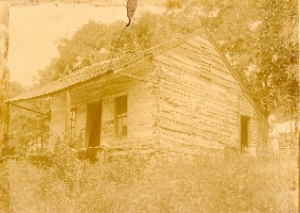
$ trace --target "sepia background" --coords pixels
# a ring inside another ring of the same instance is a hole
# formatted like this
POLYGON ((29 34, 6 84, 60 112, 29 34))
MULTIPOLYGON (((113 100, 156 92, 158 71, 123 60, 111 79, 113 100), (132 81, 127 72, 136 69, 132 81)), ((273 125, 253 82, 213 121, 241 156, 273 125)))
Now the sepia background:
MULTIPOLYGON (((1 77, 1 135, 0 212, 299 212, 299 131, 298 126, 300 105, 299 98, 299 25, 298 2, 293 0, 241 1, 206 1, 200 0, 180 1, 176 0, 158 1, 139 0, 129 27, 125 0, 102 1, 98 0, 62 0, 56 1, 38 0, 26 1, 0 1, 1 17, 0 27, 1 77)), ((129 0, 131 7, 137 1, 129 0)))

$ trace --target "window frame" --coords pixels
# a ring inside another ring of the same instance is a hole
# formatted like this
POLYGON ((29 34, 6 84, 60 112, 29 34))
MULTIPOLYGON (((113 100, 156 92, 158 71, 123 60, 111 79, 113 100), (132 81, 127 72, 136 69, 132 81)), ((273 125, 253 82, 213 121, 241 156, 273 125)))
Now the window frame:
POLYGON ((122 138, 127 137, 128 131, 128 95, 126 94, 123 95, 115 97, 114 102, 114 134, 115 138, 122 138), (125 98, 126 104, 126 112, 123 112, 123 104, 122 102, 121 109, 122 110, 118 110, 118 101, 124 101, 125 98), (122 118, 122 133, 118 135, 119 127, 118 119, 121 118, 122 118), (125 133, 123 127, 125 127, 123 124, 123 119, 126 118, 126 129, 125 133), (118 111, 121 111, 120 115, 119 113, 118 115, 118 111))

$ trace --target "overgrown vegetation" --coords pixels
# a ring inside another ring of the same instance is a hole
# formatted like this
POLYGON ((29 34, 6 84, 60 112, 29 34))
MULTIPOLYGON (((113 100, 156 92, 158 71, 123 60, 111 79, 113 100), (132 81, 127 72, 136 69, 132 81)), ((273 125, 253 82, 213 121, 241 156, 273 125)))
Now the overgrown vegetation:
POLYGON ((34 152, 38 154, 42 154, 45 151, 44 148, 47 144, 49 128, 48 124, 50 119, 50 101, 43 99, 38 99, 36 100, 32 100, 29 102, 19 102, 15 104, 14 103, 10 104, 11 109, 10 120, 10 138, 9 142, 10 146, 15 147, 17 153, 24 154, 30 152, 34 152), (23 106, 25 108, 19 108, 23 106))
POLYGON ((297 152, 293 150, 283 151, 276 156, 263 150, 257 150, 257 158, 229 150, 225 153, 196 148, 189 154, 160 150, 146 154, 142 154, 137 150, 127 151, 123 155, 112 157, 112 153, 104 150, 98 153, 98 162, 92 164, 86 161, 78 161, 75 152, 63 147, 55 156, 53 166, 34 165, 24 160, 9 160, 11 206, 12 212, 96 212, 217 212, 284 212, 297 212, 297 193, 298 185, 297 152))
MULTIPOLYGON (((8 160, 11 203, 11 212, 166 212, 298 212, 297 201, 299 157, 296 150, 288 148, 276 155, 262 149, 257 151, 257 157, 229 151, 225 154, 196 148, 191 154, 158 150, 150 154, 142 154, 136 149, 118 157, 110 157, 112 153, 108 151, 99 152, 97 164, 77 160, 75 151, 63 147, 55 154, 52 166, 31 164, 25 159, 8 160)), ((185 1, 173 0, 166 3, 168 9, 165 14, 158 16, 148 12, 134 22, 124 33, 115 57, 136 52, 169 40, 179 34, 190 33, 201 27, 206 27, 214 36, 233 67, 238 72, 249 91, 260 105, 265 115, 277 110, 278 114, 291 115, 296 113, 299 93, 298 54, 298 3, 294 0, 287 1, 279 0, 257 1, 207 1, 199 0, 185 1)), ((46 70, 40 71, 40 84, 44 84, 69 74, 83 67, 111 58, 116 42, 125 23, 119 22, 108 25, 91 21, 76 32, 72 38, 61 39, 58 43, 59 57, 52 60, 46 70)), ((16 138, 11 138, 19 148, 23 147, 27 152, 33 143, 38 153, 46 141, 47 117, 35 116, 20 109, 13 109, 11 130, 16 138)), ((33 110, 45 109, 46 103, 37 101, 31 106, 33 110)), ((19 94, 22 89, 19 84, 11 84, 12 90, 19 94)))

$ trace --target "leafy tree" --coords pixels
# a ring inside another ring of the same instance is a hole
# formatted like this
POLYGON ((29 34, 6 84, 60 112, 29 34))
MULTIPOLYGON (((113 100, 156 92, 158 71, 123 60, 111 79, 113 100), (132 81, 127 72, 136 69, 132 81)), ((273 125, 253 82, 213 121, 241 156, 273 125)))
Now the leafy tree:
MULTIPOLYGON (((136 19, 124 32, 114 57, 120 56, 128 53, 150 48, 158 44, 169 40, 179 34, 184 34, 192 32, 202 27, 206 28, 212 33, 234 69, 238 72, 242 80, 259 105, 266 116, 275 111, 282 114, 292 114, 296 110, 297 98, 299 94, 298 88, 299 84, 297 69, 298 59, 298 13, 296 0, 270 0, 264 1, 234 0, 215 1, 193 0, 169 0, 162 4, 167 8, 166 14, 156 15, 149 12, 144 13, 141 17, 136 19)), ((61 39, 58 44, 59 57, 53 59, 46 70, 40 71, 40 83, 43 84, 61 77, 89 65, 111 58, 120 34, 126 23, 120 21, 107 25, 98 22, 90 21, 76 32, 72 38, 61 39)))
POLYGON ((112 40, 108 39, 108 35, 112 35, 112 29, 108 29, 108 26, 101 23, 97 23, 91 20, 89 23, 83 26, 73 35, 72 39, 64 38, 59 40, 57 46, 59 53, 59 57, 53 59, 49 65, 46 69, 38 72, 41 78, 40 84, 49 82, 57 79, 83 67, 88 66, 92 64, 100 61, 107 58, 107 52, 105 50, 110 48, 112 40))
MULTIPOLYGON (((10 111, 9 136, 9 143, 7 148, 12 149, 17 148, 16 152, 20 153, 25 152, 29 149, 33 147, 39 147, 34 151, 42 153, 44 146, 47 141, 48 121, 48 116, 41 115, 21 108, 16 106, 24 107, 38 112, 40 112, 42 108, 44 111, 41 113, 47 113, 50 109, 50 102, 42 99, 43 100, 36 100, 21 102, 13 103, 9 104, 11 110, 10 111)), ((10 96, 13 97, 17 96, 29 89, 17 82, 10 82, 9 86, 10 96)), ((0 98, 1 104, 4 100, 5 102, 3 94, 0 98)))
MULTIPOLYGON (((185 9, 178 13, 181 16, 190 16, 190 22, 196 22, 197 19, 201 21, 203 26, 207 28, 219 42, 221 48, 226 55, 233 68, 237 71, 248 90, 259 105, 264 114, 268 116, 271 112, 283 115, 294 115, 297 111, 297 105, 299 98, 299 89, 298 56, 299 52, 298 45, 298 2, 294 0, 278 0, 256 1, 241 0, 221 1, 209 1, 197 0, 185 1, 173 0, 171 5, 182 4, 179 6, 185 9)), ((169 10, 174 12, 174 8, 172 5, 169 10)))
POLYGON ((269 0, 261 4, 262 11, 261 14, 262 20, 257 32, 257 37, 258 41, 253 49, 254 56, 251 58, 257 69, 257 72, 253 73, 250 78, 245 80, 253 96, 260 104, 264 111, 268 114, 275 111, 279 114, 288 115, 294 115, 297 111, 297 105, 299 98, 299 80, 298 65, 299 61, 298 56, 299 52, 298 31, 298 9, 297 1, 289 1, 269 0))
POLYGON ((50 106, 50 102, 46 100, 42 99, 41 100, 37 99, 38 100, 31 100, 30 103, 26 102, 22 103, 17 103, 17 105, 27 108, 33 111, 29 111, 15 106, 16 105, 11 105, 12 110, 11 111, 10 137, 11 146, 17 147, 18 152, 24 153, 28 151, 32 151, 37 154, 42 154, 44 151, 44 147, 47 143, 47 140, 49 136, 47 132, 49 128, 48 126, 49 116, 36 113, 32 112, 34 111, 39 112, 46 114, 49 113, 50 106))
MULTIPOLYGON (((116 22, 109 25, 105 25, 99 22, 90 21, 83 26, 70 38, 64 38, 59 40, 57 46, 59 53, 59 57, 54 58, 45 70, 39 70, 40 84, 44 84, 69 74, 83 67, 106 60, 111 58, 121 33, 127 23, 120 21, 116 22)), ((149 12, 145 12, 137 21, 132 23, 129 28, 126 28, 120 40, 118 47, 114 56, 115 58, 124 55, 124 54, 134 52, 152 47, 175 37, 177 33, 184 34, 192 31, 192 27, 186 24, 187 18, 179 28, 175 25, 184 19, 173 15, 169 15, 165 14, 160 16, 153 14, 149 12)))

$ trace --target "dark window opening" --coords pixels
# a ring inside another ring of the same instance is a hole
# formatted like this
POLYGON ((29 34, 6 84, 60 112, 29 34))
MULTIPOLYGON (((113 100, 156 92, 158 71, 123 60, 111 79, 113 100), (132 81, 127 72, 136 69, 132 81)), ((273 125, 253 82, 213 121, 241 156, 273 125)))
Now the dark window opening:
POLYGON ((128 135, 127 134, 127 96, 123 96, 121 97, 117 97, 115 101, 115 133, 117 137, 124 136, 128 135))
POLYGON ((246 116, 241 116, 241 129, 240 127, 241 133, 241 147, 242 149, 247 148, 248 148, 249 143, 249 139, 250 133, 249 124, 250 118, 246 116))
POLYGON ((86 140, 88 143, 88 147, 95 147, 100 146, 100 137, 101 127, 102 107, 102 103, 103 102, 99 101, 88 105, 87 107, 86 134, 86 140))

